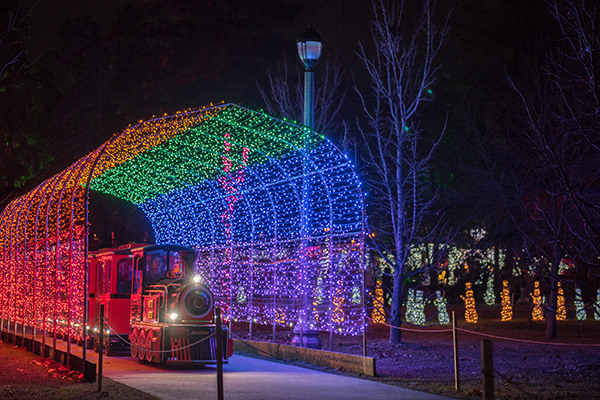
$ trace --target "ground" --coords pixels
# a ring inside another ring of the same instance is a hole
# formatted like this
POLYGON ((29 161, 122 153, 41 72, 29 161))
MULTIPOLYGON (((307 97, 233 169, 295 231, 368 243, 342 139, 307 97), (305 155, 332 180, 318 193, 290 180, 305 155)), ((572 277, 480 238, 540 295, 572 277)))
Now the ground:
POLYGON ((20 348, 0 342, 0 399, 41 399, 64 400, 97 399, 102 398, 148 400, 158 400, 157 398, 125 385, 114 381, 108 378, 104 378, 102 384, 102 391, 98 392, 98 383, 84 383, 77 374, 70 373, 59 366, 54 364, 20 348))
MULTIPOLYGON (((456 305, 449 308, 457 313, 459 328, 501 337, 544 342, 544 344, 516 342, 492 337, 495 390, 495 399, 561 399, 566 398, 595 399, 600 397, 600 346, 590 346, 586 344, 600 344, 600 322, 593 319, 584 321, 560 321, 558 327, 558 339, 551 341, 545 339, 546 322, 529 322, 529 313, 525 306, 515 308, 515 319, 509 322, 500 322, 500 306, 478 306, 479 322, 475 324, 464 323, 464 307, 456 305), (552 344, 557 343, 584 344, 564 346, 552 344)), ((435 332, 435 330, 449 328, 440 326, 428 328, 432 333, 403 331, 403 343, 399 345, 388 344, 389 329, 384 326, 373 326, 368 329, 367 356, 376 357, 377 381, 462 399, 481 399, 481 342, 482 336, 459 331, 459 365, 461 392, 455 392, 452 332, 435 332)), ((362 354, 362 337, 345 337, 335 335, 332 350, 345 353, 362 354)), ((253 340, 271 340, 272 329, 254 329, 253 340)), ((249 338, 247 327, 239 324, 234 327, 234 332, 242 337, 249 338)), ((277 341, 286 344, 291 338, 289 332, 278 332, 277 341)), ((329 349, 329 335, 325 334, 322 338, 325 349, 329 349)), ((423 328, 406 326, 413 329, 423 328)))
MULTIPOLYGON (((477 324, 464 323, 464 310, 457 304, 449 308, 456 311, 459 327, 471 331, 524 340, 546 342, 542 344, 508 341, 492 337, 496 399, 562 399, 566 398, 593 399, 600 397, 600 346, 590 346, 600 343, 600 322, 589 318, 585 321, 563 321, 558 324, 558 340, 551 341, 545 340, 545 322, 529 322, 526 307, 515 308, 515 318, 509 322, 500 322, 500 306, 478 306, 479 320, 477 324), (571 343, 567 346, 560 346, 555 343, 571 343)), ((386 383, 462 399, 481 399, 481 335, 459 331, 460 392, 456 392, 454 386, 452 332, 435 332, 449 327, 438 326, 428 327, 426 333, 403 331, 403 344, 393 345, 388 343, 388 328, 384 326, 370 326, 367 332, 367 355, 377 359, 377 378, 361 377, 386 383)), ((23 399, 94 399, 108 397, 115 399, 157 400, 153 397, 104 377, 102 393, 97 391, 97 384, 83 383, 74 374, 68 375, 34 355, 8 344, 0 343, 0 398, 23 399)), ((331 347, 328 334, 322 334, 324 349, 353 354, 362 354, 362 337, 335 336, 331 347)), ((272 326, 253 326, 253 340, 271 340, 272 326)), ((234 336, 249 339, 248 325, 239 323, 233 326, 234 336)), ((277 330, 277 342, 288 344, 292 336, 289 330, 277 330)), ((353 374, 311 365, 302 365, 335 373, 353 374)))

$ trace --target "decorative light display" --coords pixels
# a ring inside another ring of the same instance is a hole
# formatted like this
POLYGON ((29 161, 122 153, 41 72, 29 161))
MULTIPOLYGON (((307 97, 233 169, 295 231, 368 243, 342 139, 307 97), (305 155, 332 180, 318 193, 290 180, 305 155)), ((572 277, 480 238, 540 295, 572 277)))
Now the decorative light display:
POLYGON ((561 282, 558 282, 557 307, 556 315, 556 319, 559 321, 565 320, 566 318, 566 311, 564 293, 561 282))
POLYGON ((435 244, 431 243, 426 244, 412 245, 407 259, 407 263, 408 267, 412 270, 416 270, 421 268, 425 265, 430 264, 433 262, 434 255, 436 251, 435 244))
POLYGON ((415 325, 424 325, 426 321, 426 318, 424 310, 425 305, 424 294, 422 290, 416 290, 415 293, 414 309, 412 313, 412 320, 415 325))
POLYGON ((510 321, 513 316, 512 303, 510 293, 510 289, 508 285, 508 280, 503 280, 502 284, 503 286, 501 294, 501 303, 502 307, 501 312, 501 321, 510 321))
POLYGON ((596 304, 594 304, 594 312, 595 320, 600 320, 600 289, 597 289, 596 304))
POLYGON ((564 259, 560 261, 559 268, 559 275, 563 275, 570 267, 570 266, 564 259))
POLYGON ((385 314, 384 301, 384 294, 382 286, 382 281, 377 279, 376 283, 374 301, 374 306, 372 312, 372 323, 385 323, 386 321, 385 314))
POLYGON ((585 309, 585 307, 582 296, 582 292, 581 288, 576 288, 575 291, 575 300, 574 302, 576 319, 581 321, 587 319, 587 312, 585 309))
POLYGON ((503 249, 498 249, 498 267, 501 272, 504 268, 506 255, 503 249))
POLYGON ((502 309, 500 312, 500 321, 511 321, 513 312, 512 309, 512 300, 510 294, 510 289, 508 286, 508 281, 504 280, 506 281, 502 281, 502 293, 500 293, 500 296, 502 304, 502 309))
POLYGON ((452 246, 449 251, 448 256, 448 274, 447 281, 448 285, 455 285, 457 281, 456 275, 456 271, 461 267, 465 255, 465 251, 452 246))
POLYGON ((449 316, 447 310, 447 298, 443 297, 441 291, 437 290, 436 293, 436 299, 434 300, 434 304, 437 308, 438 312, 438 320, 440 324, 444 325, 448 325, 450 322, 449 316))
POLYGON ((362 287, 364 266, 363 205, 360 184, 349 160, 325 137, 307 128, 233 105, 219 105, 152 119, 132 126, 68 168, 9 204, 0 217, 0 316, 30 326, 78 338, 82 337, 86 255, 86 219, 88 188, 116 196, 133 203, 143 210, 153 227, 157 244, 171 243, 195 247, 199 254, 195 270, 212 288, 226 318, 280 325, 298 321, 301 314, 309 316, 316 329, 330 329, 342 334, 359 334, 363 329, 362 287), (309 187, 307 246, 301 249, 300 218, 303 184, 309 187), (300 276, 299 259, 306 259, 306 276, 300 276), (309 298, 307 311, 301 301, 303 297, 309 298), (309 162, 308 172, 303 174, 303 162, 309 162))
POLYGON ((484 228, 474 228, 476 229, 471 229, 470 234, 475 241, 479 241, 484 238, 487 233, 484 228))
POLYGON ((416 303, 415 296, 415 291, 413 288, 409 288, 408 291, 407 299, 405 307, 406 309, 405 316, 406 322, 413 324, 415 323, 415 301, 416 303))
MULTIPOLYGON (((332 319, 333 323, 338 324, 338 325, 343 323, 345 319, 344 310, 343 311, 345 300, 343 295, 343 291, 341 287, 337 287, 334 293, 333 302, 332 319)), ((340 281, 337 283, 341 284, 344 283, 340 281)))
POLYGON ((494 276, 493 269, 489 269, 488 277, 486 283, 486 290, 483 297, 484 301, 487 305, 491 305, 495 304, 496 300, 496 297, 494 291, 494 276))
POLYGON ((465 284, 465 296, 460 296, 465 303, 465 321, 471 323, 477 323, 478 319, 478 315, 476 309, 476 302, 474 297, 474 293, 471 287, 472 285, 470 281, 465 284))
POLYGON ((544 319, 542 307, 542 298, 539 285, 539 281, 534 281, 534 290, 532 294, 531 293, 533 303, 532 318, 533 321, 541 321, 544 319))

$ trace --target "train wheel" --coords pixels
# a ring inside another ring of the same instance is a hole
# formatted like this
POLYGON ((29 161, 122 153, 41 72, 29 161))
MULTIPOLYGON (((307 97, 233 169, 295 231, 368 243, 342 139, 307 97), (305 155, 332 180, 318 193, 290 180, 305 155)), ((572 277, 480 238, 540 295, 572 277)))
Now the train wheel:
POLYGON ((131 344, 130 348, 131 352, 131 356, 135 358, 138 356, 138 350, 137 346, 139 346, 138 341, 138 329, 134 328, 130 336, 130 340, 131 344))
MULTIPOLYGON (((146 336, 145 345, 146 348, 152 349, 152 345, 153 333, 152 331, 148 331, 146 336)), ((148 362, 152 362, 154 359, 154 352, 150 350, 149 350, 147 351, 146 352, 146 357, 145 357, 148 362)))
MULTIPOLYGON (((140 330, 138 337, 137 343, 141 348, 144 344, 146 335, 144 330, 140 330)), ((138 353, 137 357, 141 363, 146 363, 146 350, 142 349, 138 349, 138 353)))

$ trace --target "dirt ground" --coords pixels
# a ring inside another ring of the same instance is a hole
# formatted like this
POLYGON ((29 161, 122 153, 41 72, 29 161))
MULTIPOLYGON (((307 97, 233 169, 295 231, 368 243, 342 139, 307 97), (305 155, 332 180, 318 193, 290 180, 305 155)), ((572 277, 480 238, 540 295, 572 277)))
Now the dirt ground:
MULTIPOLYGON (((559 321, 556 341, 545 340, 546 322, 528 322, 528 311, 524 306, 515 308, 513 321, 500 322, 500 306, 478 306, 479 322, 474 324, 464 322, 464 308, 457 305, 449 307, 449 311, 456 310, 458 327, 471 331, 524 340, 545 342, 544 344, 517 342, 492 337, 495 393, 496 399, 600 399, 600 346, 590 346, 589 344, 600 344, 600 321, 595 321, 591 315, 584 321, 559 321), (566 347, 552 343, 572 343, 566 347)), ((434 326, 426 333, 403 331, 403 343, 399 345, 388 344, 389 328, 380 325, 370 327, 367 331, 367 356, 376 357, 377 381, 462 399, 481 399, 481 340, 483 336, 459 331, 459 367, 461 391, 456 393, 454 385, 454 362, 451 332, 435 332, 450 327, 434 326)), ((328 334, 322 333, 323 349, 352 354, 362 354, 362 337, 347 337, 336 335, 330 347, 328 334)), ((258 327, 254 326, 252 339, 270 341, 272 337, 272 327, 258 327)), ((249 337, 247 324, 235 324, 233 332, 243 338, 249 337)), ((281 343, 288 343, 292 337, 289 331, 278 331, 276 340, 281 343)), ((423 327, 411 327, 418 330, 423 327)))
POLYGON ((155 397, 114 381, 105 377, 102 386, 102 391, 98 392, 97 383, 84 383, 77 374, 68 372, 65 368, 43 359, 21 348, 15 347, 10 344, 0 342, 0 399, 19 399, 75 400, 108 398, 115 399, 159 400, 155 397))

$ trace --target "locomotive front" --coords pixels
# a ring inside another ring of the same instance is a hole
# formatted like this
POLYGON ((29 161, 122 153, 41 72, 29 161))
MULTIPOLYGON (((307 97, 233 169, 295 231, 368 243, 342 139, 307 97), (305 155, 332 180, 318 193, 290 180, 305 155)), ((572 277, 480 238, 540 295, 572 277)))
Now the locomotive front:
MULTIPOLYGON (((142 362, 205 364, 216 364, 216 326, 213 321, 215 304, 212 294, 209 288, 201 284, 193 274, 195 251, 189 248, 174 245, 168 246, 147 246, 134 253, 135 269, 131 300, 130 338, 132 356, 137 358, 142 362)), ((233 348, 228 329, 222 330, 224 363, 231 356, 233 348)))

